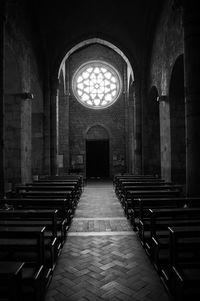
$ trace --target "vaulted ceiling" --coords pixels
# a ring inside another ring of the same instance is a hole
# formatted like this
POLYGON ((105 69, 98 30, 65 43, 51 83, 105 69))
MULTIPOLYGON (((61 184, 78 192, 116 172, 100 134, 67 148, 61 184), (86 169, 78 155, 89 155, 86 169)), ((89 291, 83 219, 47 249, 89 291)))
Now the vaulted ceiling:
MULTIPOLYGON (((163 4, 168 0, 134 0, 130 1, 126 0, 122 1, 106 0, 87 0, 83 1, 65 0, 5 0, 9 10, 14 17, 15 11, 20 16, 24 17, 24 11, 32 27, 34 34, 31 39, 34 39, 35 43, 39 52, 43 51, 43 57, 47 64, 50 72, 59 68, 58 66, 68 51, 77 44, 92 38, 97 38, 111 43, 120 49, 131 62, 144 72, 147 61, 148 55, 155 30, 155 26, 163 4)), ((23 23, 23 17, 19 23, 26 32, 26 23, 23 23)))
POLYGON ((41 35, 46 50, 48 49, 49 60, 53 62, 61 56, 64 56, 65 52, 78 43, 85 39, 97 37, 108 41, 114 44, 118 47, 130 58, 143 62, 145 53, 147 49, 156 20, 159 11, 163 2, 159 0, 141 0, 125 1, 103 0, 99 1, 95 0, 78 1, 54 0, 29 0, 30 10, 34 21, 41 35))

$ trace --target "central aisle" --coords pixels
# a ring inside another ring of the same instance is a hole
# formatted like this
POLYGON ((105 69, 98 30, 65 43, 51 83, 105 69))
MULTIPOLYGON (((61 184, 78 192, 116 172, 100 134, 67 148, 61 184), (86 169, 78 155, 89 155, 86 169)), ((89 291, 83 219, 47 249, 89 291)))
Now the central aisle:
POLYGON ((69 231, 67 239, 57 263, 52 280, 46 296, 46 301, 56 301, 109 300, 138 301, 157 300, 167 301, 169 299, 164 289, 156 272, 152 266, 139 241, 136 233, 133 232, 129 222, 124 215, 123 210, 115 195, 111 182, 97 182, 91 181, 86 184, 79 203, 69 231))

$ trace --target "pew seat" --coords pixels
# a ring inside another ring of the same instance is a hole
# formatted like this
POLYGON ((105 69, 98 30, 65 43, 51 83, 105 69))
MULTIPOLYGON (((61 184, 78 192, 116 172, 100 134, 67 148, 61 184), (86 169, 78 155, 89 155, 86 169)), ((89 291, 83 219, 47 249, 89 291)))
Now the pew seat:
POLYGON ((190 226, 168 227, 169 235, 170 239, 169 244, 169 261, 168 265, 163 268, 161 274, 161 279, 166 288, 168 289, 174 299, 180 301, 184 301, 189 299, 187 298, 192 298, 192 300, 198 300, 200 295, 200 289, 199 285, 200 277, 200 225, 195 226, 190 226))
POLYGON ((169 234, 168 227, 173 227, 178 226, 176 227, 191 226, 200 225, 200 208, 177 208, 173 209, 149 209, 151 222, 150 229, 150 234, 149 238, 146 243, 145 247, 147 252, 150 256, 154 265, 158 272, 160 272, 163 266, 167 265, 169 260, 169 243, 170 239, 169 234))
MULTIPOLYGON (((176 189, 172 190, 168 190, 162 189, 164 190, 132 190, 128 191, 129 196, 126 199, 124 207, 125 213, 128 219, 132 220, 133 216, 134 218, 138 217, 139 207, 139 199, 142 198, 153 198, 155 199, 160 198, 165 198, 180 197, 180 190, 176 189)), ((133 226, 134 231, 137 229, 133 226)))
POLYGON ((0 226, 0 244, 1 248, 0 255, 0 261, 11 261, 16 262, 20 261, 24 262, 22 273, 22 294, 26 296, 23 300, 31 299, 37 301, 41 301, 44 294, 45 289, 48 285, 50 280, 51 275, 50 270, 45 264, 45 258, 44 237, 45 227, 30 227, 26 228, 22 227, 10 227, 0 226))
POLYGON ((150 213, 149 209, 156 209, 179 208, 190 207, 188 208, 196 207, 200 207, 200 197, 170 197, 166 198, 138 198, 137 203, 138 201, 138 206, 134 208, 134 209, 131 216, 131 222, 134 227, 134 229, 138 230, 138 234, 140 238, 142 245, 145 245, 145 236, 150 230, 150 226, 151 222, 150 217, 150 213))
POLYGON ((60 240, 62 245, 63 245, 66 238, 67 232, 71 223, 72 215, 71 205, 69 200, 65 198, 40 198, 34 197, 36 198, 8 198, 4 201, 8 206, 12 206, 11 209, 26 210, 33 210, 31 211, 40 210, 45 210, 49 209, 58 210, 57 215, 57 228, 59 240, 60 240))
POLYGON ((4 261, 0 261, 0 300, 13 301, 22 301, 22 281, 23 277, 22 274, 22 270, 24 266, 24 262, 16 262, 4 261))
POLYGON ((57 228, 58 224, 57 223, 57 214, 58 210, 20 210, 4 211, 0 210, 0 226, 13 227, 20 227, 43 226, 47 227, 44 233, 45 241, 44 239, 45 245, 45 249, 49 256, 49 264, 52 271, 54 270, 57 258, 60 253, 61 249, 61 243, 58 237, 57 232, 58 234, 57 228))

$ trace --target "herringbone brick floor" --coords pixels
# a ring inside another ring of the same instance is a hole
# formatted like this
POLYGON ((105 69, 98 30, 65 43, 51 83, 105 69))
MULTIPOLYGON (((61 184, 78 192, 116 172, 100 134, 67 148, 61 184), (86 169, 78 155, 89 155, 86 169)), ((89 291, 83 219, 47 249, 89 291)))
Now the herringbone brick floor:
POLYGON ((168 301, 169 298, 164 289, 157 274, 149 260, 140 243, 136 233, 133 232, 129 222, 124 215, 122 208, 115 195, 111 182, 99 183, 92 182, 87 184, 82 195, 69 231, 67 239, 57 263, 52 280, 46 295, 45 301, 84 301, 89 300, 94 301, 98 300, 149 301, 168 301))

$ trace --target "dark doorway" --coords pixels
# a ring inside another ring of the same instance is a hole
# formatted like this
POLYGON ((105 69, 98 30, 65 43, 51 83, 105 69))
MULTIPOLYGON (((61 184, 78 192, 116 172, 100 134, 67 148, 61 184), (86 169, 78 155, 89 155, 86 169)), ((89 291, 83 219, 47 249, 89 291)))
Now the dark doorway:
POLYGON ((96 177, 104 178, 109 177, 109 140, 86 140, 86 174, 87 178, 96 177))

